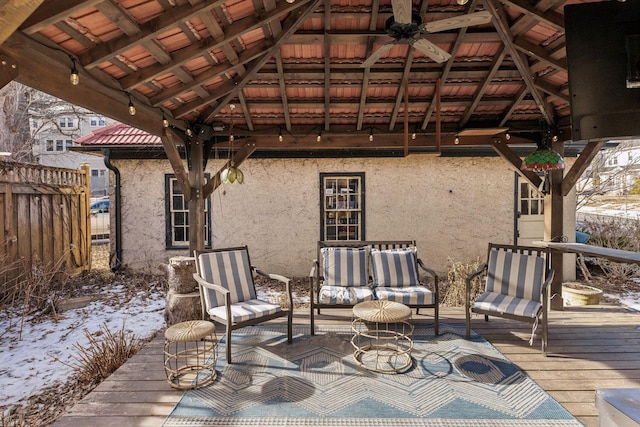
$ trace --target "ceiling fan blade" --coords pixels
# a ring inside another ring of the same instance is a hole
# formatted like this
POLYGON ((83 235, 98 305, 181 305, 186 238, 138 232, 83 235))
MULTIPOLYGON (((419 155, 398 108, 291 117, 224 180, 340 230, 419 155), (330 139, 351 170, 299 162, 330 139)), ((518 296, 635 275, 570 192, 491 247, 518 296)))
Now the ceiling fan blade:
POLYGON ((402 24, 410 24, 412 21, 412 0, 392 0, 392 4, 394 19, 395 22, 402 24))
POLYGON ((366 59, 361 65, 362 68, 370 67, 376 62, 394 46, 395 42, 390 42, 382 46, 372 53, 369 58, 366 59))
POLYGON ((465 14, 455 17, 434 21, 422 25, 423 29, 428 32, 431 33, 459 28, 487 23, 491 21, 491 14, 487 11, 465 14))
POLYGON ((423 38, 416 40, 409 43, 418 50, 435 61, 439 63, 446 62, 451 56, 449 53, 431 42, 423 38))

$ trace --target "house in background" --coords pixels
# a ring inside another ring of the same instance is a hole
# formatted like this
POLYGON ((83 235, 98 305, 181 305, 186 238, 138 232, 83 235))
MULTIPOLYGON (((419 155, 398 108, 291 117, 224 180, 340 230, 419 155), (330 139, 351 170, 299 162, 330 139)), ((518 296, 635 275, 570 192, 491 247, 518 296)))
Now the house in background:
POLYGON ((607 148, 600 151, 577 183, 578 192, 587 196, 592 194, 617 196, 633 194, 640 194, 640 140, 634 139, 623 141, 611 141, 607 144, 607 148))
MULTIPOLYGON (((520 180, 508 164, 488 149, 485 155, 474 157, 439 156, 420 154, 394 157, 268 158, 256 153, 240 166, 245 183, 223 184, 207 199, 205 205, 205 245, 211 247, 247 245, 251 248, 252 263, 266 270, 292 276, 307 276, 316 254, 317 241, 322 239, 355 240, 416 240, 420 257, 435 270, 444 272, 451 261, 474 261, 485 258, 488 242, 511 243, 518 239, 521 218, 532 215, 537 221, 538 236, 530 235, 528 240, 542 239, 544 230, 543 215, 545 201, 539 193, 520 180)), ((111 189, 111 201, 120 200, 120 219, 115 219, 116 209, 111 209, 111 246, 125 267, 159 273, 157 266, 176 255, 189 256, 188 208, 159 138, 122 124, 113 124, 77 140, 83 151, 104 153, 118 177, 111 189)), ((565 230, 575 230, 575 197, 573 191, 564 201, 565 230)), ((205 177, 213 176, 228 159, 226 150, 221 149, 207 162, 205 177)), ((567 256, 565 280, 575 279, 575 259, 567 256)), ((566 238, 573 242, 573 233, 566 238)))
POLYGON ((70 104, 56 105, 55 111, 44 111, 30 110, 30 129, 33 141, 32 149, 34 157, 39 164, 55 167, 74 169, 79 169, 81 164, 86 163, 90 165, 91 197, 102 197, 107 196, 109 181, 109 174, 102 157, 72 150, 77 144, 73 141, 80 137, 102 128, 115 121, 70 104))

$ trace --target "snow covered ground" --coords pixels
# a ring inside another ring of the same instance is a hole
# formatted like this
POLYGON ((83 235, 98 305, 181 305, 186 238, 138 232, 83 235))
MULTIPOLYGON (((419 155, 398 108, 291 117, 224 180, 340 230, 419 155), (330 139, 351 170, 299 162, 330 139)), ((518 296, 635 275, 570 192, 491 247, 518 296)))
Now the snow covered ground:
POLYGON ((105 289, 99 301, 95 301, 84 307, 62 312, 56 319, 51 315, 44 316, 40 319, 27 316, 23 325, 21 313, 4 312, 0 316, 0 407, 26 402, 27 397, 38 393, 46 387, 63 382, 73 373, 73 369, 59 361, 73 364, 73 355, 79 354, 75 343, 83 347, 88 347, 88 340, 85 334, 85 329, 92 333, 99 332, 104 325, 114 334, 122 330, 124 321, 125 329, 139 338, 149 338, 164 328, 164 312, 165 300, 159 291, 151 294, 141 291, 128 301, 113 307, 112 302, 119 299, 119 294, 125 293, 123 286, 116 286, 105 289))
MULTIPOLYGON (((164 313, 166 293, 159 286, 151 287, 151 292, 141 290, 129 300, 131 287, 125 289, 122 285, 106 285, 99 301, 95 301, 84 307, 61 312, 56 319, 51 315, 38 317, 28 316, 22 321, 21 313, 9 312, 0 313, 0 408, 25 403, 30 396, 37 394, 47 387, 66 381, 73 372, 73 368, 59 361, 73 364, 73 356, 78 354, 77 345, 87 348, 88 340, 84 331, 100 333, 105 325, 114 334, 122 330, 124 321, 125 330, 141 339, 146 339, 165 329, 164 313)), ((280 298, 271 290, 258 290, 258 298, 277 302, 280 298)), ((304 303, 305 299, 296 297, 296 301, 304 303)))

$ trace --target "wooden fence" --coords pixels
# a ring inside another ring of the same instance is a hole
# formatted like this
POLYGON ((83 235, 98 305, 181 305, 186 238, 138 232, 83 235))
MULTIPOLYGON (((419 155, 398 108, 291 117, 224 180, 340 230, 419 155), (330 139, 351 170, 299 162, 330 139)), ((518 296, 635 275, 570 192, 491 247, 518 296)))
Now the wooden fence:
POLYGON ((57 168, 28 164, 0 161, 0 222, 3 232, 3 243, 0 247, 0 283, 6 283, 31 272, 36 268, 73 274, 90 269, 91 258, 90 253, 91 241, 89 204, 90 206, 89 165, 83 164, 80 170, 57 168))

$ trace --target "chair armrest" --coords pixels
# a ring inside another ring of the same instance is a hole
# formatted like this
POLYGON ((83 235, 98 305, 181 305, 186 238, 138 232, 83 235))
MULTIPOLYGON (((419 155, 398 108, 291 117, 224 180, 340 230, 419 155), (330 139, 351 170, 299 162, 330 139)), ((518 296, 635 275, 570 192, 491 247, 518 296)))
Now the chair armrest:
POLYGON ((230 294, 229 290, 228 290, 221 286, 206 281, 197 273, 193 273, 193 278, 197 281, 200 286, 207 288, 222 294, 226 297, 227 294, 230 294))
POLYGON ((436 305, 439 301, 439 278, 436 272, 432 269, 427 267, 422 260, 418 258, 417 261, 418 266, 423 270, 432 276, 434 281, 434 300, 436 301, 436 305))
POLYGON ((485 261, 478 269, 467 276, 466 281, 466 293, 465 304, 467 311, 469 308, 471 297, 471 282, 480 275, 487 270, 488 265, 485 261))
POLYGON ((291 279, 281 275, 277 274, 267 273, 261 270, 254 267, 255 272, 261 276, 266 277, 270 279, 277 280, 285 284, 287 297, 288 301, 289 309, 293 310, 293 301, 292 292, 290 284, 291 279))
POLYGON ((318 267, 319 269, 319 264, 317 260, 318 259, 314 259, 312 263, 312 267, 310 273, 309 272, 309 277, 311 278, 315 277, 318 267))
POLYGON ((545 281, 542 286, 542 292, 545 292, 549 287, 554 278, 555 273, 554 269, 550 269, 547 273, 547 277, 545 281))

